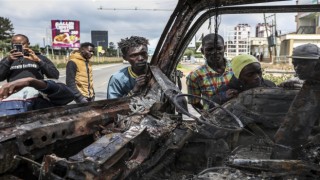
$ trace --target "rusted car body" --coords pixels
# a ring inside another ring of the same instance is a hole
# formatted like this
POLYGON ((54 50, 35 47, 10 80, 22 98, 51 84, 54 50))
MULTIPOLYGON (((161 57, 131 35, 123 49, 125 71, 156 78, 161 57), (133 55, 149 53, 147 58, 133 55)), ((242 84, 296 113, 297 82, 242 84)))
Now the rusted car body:
MULTIPOLYGON (((314 138, 313 143, 301 148, 299 159, 290 160, 270 159, 272 150, 275 145, 272 140, 274 134, 279 126, 298 90, 269 89, 259 88, 243 92, 239 97, 228 102, 222 106, 203 113, 198 117, 188 111, 185 97, 176 84, 177 78, 176 67, 182 56, 184 50, 198 29, 209 17, 222 14, 309 12, 320 12, 320 5, 299 5, 255 6, 254 3, 272 2, 263 0, 179 0, 162 34, 150 64, 149 72, 151 76, 147 86, 141 94, 130 97, 39 110, 0 118, 0 168, 1 178, 42 179, 222 179, 249 179, 298 178, 303 179, 320 177, 319 156, 319 149, 314 138), (185 120, 181 114, 188 114, 193 119, 185 120)), ((318 131, 315 127, 314 133, 315 137, 318 131)))

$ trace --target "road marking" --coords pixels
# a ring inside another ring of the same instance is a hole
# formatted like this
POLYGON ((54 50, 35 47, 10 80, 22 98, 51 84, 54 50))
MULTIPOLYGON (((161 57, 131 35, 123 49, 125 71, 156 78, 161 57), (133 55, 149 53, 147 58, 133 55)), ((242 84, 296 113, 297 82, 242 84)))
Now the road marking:
POLYGON ((119 65, 120 64, 111 64, 113 65, 102 66, 104 67, 99 66, 95 66, 94 65, 93 70, 99 70, 109 67, 111 67, 119 65))
MULTIPOLYGON (((101 65, 97 65, 93 66, 93 70, 101 70, 106 68, 116 66, 121 64, 111 64, 109 65, 103 65, 101 68, 101 65)), ((61 70, 60 73, 59 79, 60 78, 66 77, 66 74, 65 74, 61 74, 61 70)), ((63 69, 63 72, 65 73, 65 69, 63 69)))

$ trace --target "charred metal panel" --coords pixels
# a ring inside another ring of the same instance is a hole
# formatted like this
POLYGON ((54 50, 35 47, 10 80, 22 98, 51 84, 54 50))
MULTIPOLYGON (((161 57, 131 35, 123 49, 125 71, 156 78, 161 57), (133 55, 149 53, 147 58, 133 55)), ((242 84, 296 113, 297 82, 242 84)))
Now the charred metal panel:
POLYGON ((56 177, 71 179, 110 179, 121 176, 124 178, 130 171, 134 169, 147 157, 150 150, 148 145, 142 146, 138 144, 143 144, 143 141, 148 140, 148 138, 137 137, 140 136, 146 136, 146 134, 142 135, 145 130, 145 127, 132 126, 129 130, 123 133, 114 133, 103 136, 98 140, 75 155, 69 158, 69 160, 59 158, 53 155, 47 156, 44 165, 45 169, 44 171, 45 177, 56 177), (133 143, 131 148, 137 149, 132 154, 131 159, 129 156, 129 161, 125 162, 122 156, 128 156, 130 149, 129 142, 133 143), (139 146, 134 147, 135 143, 139 146), (60 170, 64 168, 64 172, 60 170))
POLYGON ((91 135, 100 129, 100 127, 113 122, 116 118, 118 113, 126 114, 129 110, 129 98, 122 98, 124 99, 112 100, 113 101, 108 100, 86 104, 72 105, 62 107, 43 109, 44 110, 33 111, 13 116, 9 116, 0 118, 1 123, 0 132, 1 152, 4 156, 0 156, 0 167, 4 167, 0 171, 2 173, 6 172, 12 165, 14 155, 31 155, 35 149, 44 149, 38 152, 49 153, 54 150, 50 148, 46 149, 50 145, 63 140, 72 139, 87 135, 91 135))
MULTIPOLYGON (((267 128, 278 128, 286 114, 289 108, 291 103, 295 97, 299 90, 287 90, 280 88, 256 88, 241 92, 237 98, 231 100, 224 104, 224 107, 230 109, 230 111, 237 115, 244 124, 249 124, 250 122, 254 122, 262 125, 267 128)), ((230 118, 221 110, 217 110, 219 111, 215 111, 216 118, 230 118)))
MULTIPOLYGON (((279 129, 275 135, 275 142, 289 147, 294 149, 300 147, 306 143, 317 120, 319 120, 320 114, 320 85, 318 82, 312 83, 306 81, 290 107, 288 113, 279 129)), ((282 158, 295 158, 295 155, 291 154, 285 150, 277 149, 275 152, 275 157, 282 158)))
POLYGON ((297 175, 308 174, 319 175, 320 171, 320 166, 311 163, 305 162, 298 160, 280 160, 260 159, 234 159, 229 162, 229 166, 241 168, 245 168, 258 170, 267 171, 275 173, 283 172, 287 172, 288 175, 297 175))

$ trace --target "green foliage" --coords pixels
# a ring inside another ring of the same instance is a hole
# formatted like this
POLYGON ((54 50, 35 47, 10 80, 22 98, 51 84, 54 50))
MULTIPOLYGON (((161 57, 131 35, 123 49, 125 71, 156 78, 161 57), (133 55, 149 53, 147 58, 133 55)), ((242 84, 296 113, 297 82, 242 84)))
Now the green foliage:
MULTIPOLYGON (((117 59, 109 60, 111 59, 99 61, 93 61, 93 58, 91 62, 92 65, 107 64, 118 63, 122 62, 122 59, 117 59)), ((59 68, 66 68, 66 64, 67 64, 66 62, 54 61, 52 61, 58 69, 59 68)))
POLYGON ((55 65, 57 66, 55 67, 60 68, 66 68, 66 63, 60 63, 55 65))
POLYGON ((5 53, 9 52, 11 48, 11 43, 7 43, 3 41, 0 41, 0 52, 5 53))
POLYGON ((13 30, 14 29, 13 26, 12 22, 7 18, 1 17, 0 18, 0 41, 2 41, 6 43, 9 43, 14 33, 13 30))
POLYGON ((196 49, 198 49, 201 45, 202 42, 196 42, 196 49))
POLYGON ((201 53, 197 53, 193 56, 196 58, 203 58, 203 55, 201 53))
POLYGON ((283 82, 293 77, 293 75, 291 74, 283 74, 279 76, 276 76, 272 74, 267 73, 263 73, 263 78, 269 80, 273 82, 277 85, 278 85, 283 82))
POLYGON ((115 44, 113 42, 109 42, 109 49, 115 49, 115 44))
POLYGON ((111 45, 110 48, 107 49, 107 57, 116 57, 117 55, 117 49, 114 49, 111 45))
POLYGON ((13 25, 9 19, 8 18, 0 17, 0 53, 2 54, 6 54, 9 50, 10 52, 11 46, 11 37, 14 35, 13 28, 14 30, 13 25))
POLYGON ((31 49, 35 52, 41 53, 40 52, 40 48, 39 44, 37 44, 33 46, 30 45, 29 48, 31 49))
POLYGON ((184 53, 184 56, 186 56, 190 57, 194 55, 196 53, 193 51, 196 51, 190 48, 187 48, 184 53))

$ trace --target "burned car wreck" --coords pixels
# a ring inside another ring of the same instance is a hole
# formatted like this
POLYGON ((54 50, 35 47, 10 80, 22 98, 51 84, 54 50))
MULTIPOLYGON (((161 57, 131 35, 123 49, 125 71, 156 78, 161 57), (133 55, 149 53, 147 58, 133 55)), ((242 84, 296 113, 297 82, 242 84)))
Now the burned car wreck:
POLYGON ((0 171, 2 179, 165 179, 188 179, 192 180, 209 179, 290 179, 294 178, 303 179, 316 179, 320 177, 320 150, 319 127, 315 125, 306 144, 295 150, 296 158, 292 159, 272 159, 273 148, 281 145, 275 144, 273 138, 289 108, 299 90, 286 90, 279 88, 257 88, 246 91, 221 106, 217 106, 196 116, 189 111, 186 100, 187 94, 182 94, 177 85, 176 68, 179 60, 192 37, 203 23, 210 17, 222 14, 303 12, 315 12, 320 11, 320 5, 309 5, 255 6, 254 3, 271 2, 264 0, 223 0, 219 1, 207 0, 179 0, 177 5, 164 30, 150 64, 150 72, 151 78, 141 94, 124 98, 98 101, 89 103, 44 109, 0 118, 0 171), (186 120, 184 115, 191 117, 186 120))

